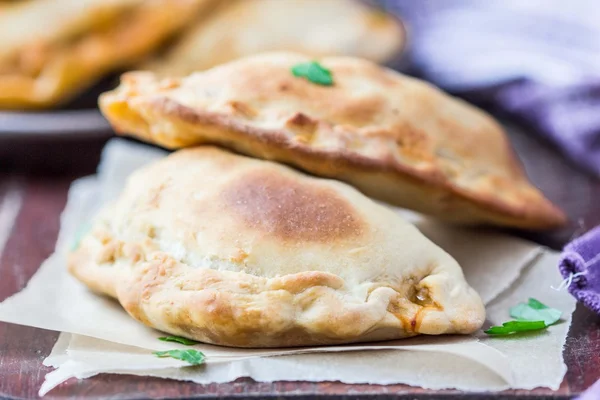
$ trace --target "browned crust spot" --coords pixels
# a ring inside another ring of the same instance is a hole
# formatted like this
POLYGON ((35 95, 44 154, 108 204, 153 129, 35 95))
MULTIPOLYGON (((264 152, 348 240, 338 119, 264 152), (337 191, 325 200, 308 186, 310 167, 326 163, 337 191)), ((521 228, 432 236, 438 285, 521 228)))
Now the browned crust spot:
POLYGON ((361 236, 363 229, 363 222, 349 204, 330 188, 311 185, 290 178, 286 176, 274 174, 261 170, 255 170, 234 181, 221 195, 227 207, 254 229, 260 230, 283 240, 311 242, 326 242, 361 236))

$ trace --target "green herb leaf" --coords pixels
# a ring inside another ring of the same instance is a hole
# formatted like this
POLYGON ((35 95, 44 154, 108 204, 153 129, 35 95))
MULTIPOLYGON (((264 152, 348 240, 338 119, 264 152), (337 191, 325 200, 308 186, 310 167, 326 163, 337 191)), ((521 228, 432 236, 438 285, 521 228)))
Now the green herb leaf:
POLYGON ((188 349, 186 350, 179 350, 159 351, 152 353, 155 355, 162 358, 165 357, 169 357, 180 360, 185 361, 192 365, 198 365, 203 364, 205 360, 205 356, 202 352, 192 349, 188 349))
POLYGON ((165 337, 159 337, 158 339, 162 341, 169 342, 174 342, 182 344, 187 346, 191 346, 199 343, 199 342, 182 337, 176 336, 167 336, 165 337))
POLYGON ((562 314, 561 310, 554 309, 547 306, 535 299, 530 298, 528 303, 520 303, 510 309, 510 316, 520 321, 544 321, 547 327, 557 322, 560 318, 562 314))
POLYGON ((528 303, 529 306, 536 309, 541 309, 548 308, 548 307, 536 299, 532 298, 529 298, 528 303))
POLYGON ((517 333, 515 332, 530 331, 544 329, 558 321, 562 315, 561 311, 549 307, 535 299, 530 298, 527 303, 520 303, 510 309, 510 316, 516 319, 516 321, 510 321, 505 323, 501 326, 494 326, 484 332, 491 335, 507 335, 517 333))
POLYGON ((547 326, 544 321, 510 321, 505 323, 501 326, 493 326, 484 332, 490 335, 508 335, 513 334, 517 332, 530 331, 545 329, 547 326))
POLYGON ((333 80, 331 71, 327 69, 314 60, 310 62, 297 64, 292 67, 291 70, 294 76, 298 77, 302 77, 313 83, 325 86, 329 86, 333 85, 333 80))
POLYGON ((75 234, 75 238, 72 246, 71 247, 71 251, 76 251, 79 246, 83 237, 90 231, 92 227, 90 223, 85 223, 78 228, 75 234))

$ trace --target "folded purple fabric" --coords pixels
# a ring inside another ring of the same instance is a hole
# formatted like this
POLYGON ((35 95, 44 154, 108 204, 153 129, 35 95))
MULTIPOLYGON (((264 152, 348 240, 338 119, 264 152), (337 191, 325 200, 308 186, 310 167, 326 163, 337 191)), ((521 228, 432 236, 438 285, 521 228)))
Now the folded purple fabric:
MULTIPOLYGON (((559 263, 559 269, 565 280, 568 290, 575 298, 600 315, 600 225, 584 235, 574 240, 565 247, 559 263)), ((596 400, 600 399, 600 379, 577 399, 580 400, 596 400)))
POLYGON ((565 247, 559 263, 559 269, 563 277, 566 279, 568 290, 575 298, 600 315, 600 225, 584 235, 574 240, 565 247))
POLYGON ((418 74, 453 93, 481 98, 496 108, 529 124, 533 130, 551 142, 575 163, 596 176, 600 176, 600 14, 597 10, 597 0, 550 0, 538 1, 504 0, 379 0, 389 11, 396 12, 407 22, 409 29, 410 56, 414 69, 418 74))

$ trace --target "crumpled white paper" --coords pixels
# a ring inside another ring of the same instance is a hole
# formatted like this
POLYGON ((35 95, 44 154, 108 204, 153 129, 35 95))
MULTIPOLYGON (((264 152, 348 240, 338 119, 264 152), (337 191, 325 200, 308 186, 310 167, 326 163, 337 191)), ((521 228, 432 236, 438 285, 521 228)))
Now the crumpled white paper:
POLYGON ((455 257, 462 266, 468 281, 481 295, 487 306, 488 321, 499 324, 509 319, 507 308, 532 296, 564 312, 564 322, 551 327, 545 332, 508 338, 488 338, 483 334, 470 336, 422 337, 383 343, 292 349, 234 349, 202 344, 193 347, 207 354, 207 365, 199 368, 181 368, 186 364, 177 360, 153 357, 151 351, 186 347, 156 340, 162 334, 131 319, 115 301, 92 294, 65 271, 65 257, 78 228, 91 218, 101 205, 117 196, 129 174, 135 169, 165 155, 160 150, 115 139, 106 146, 98 176, 77 180, 70 190, 68 204, 63 215, 56 251, 42 266, 24 290, 0 304, 0 320, 64 332, 46 363, 58 368, 48 375, 41 394, 71 377, 83 378, 104 372, 155 376, 205 383, 230 381, 245 376, 261 381, 291 380, 381 384, 404 383, 433 389, 448 388, 483 391, 544 386, 557 389, 566 370, 561 355, 575 301, 565 292, 554 292, 549 286, 562 280, 556 268, 556 254, 545 251, 535 244, 489 231, 446 226, 402 210, 404 216, 415 222, 427 236, 455 257))

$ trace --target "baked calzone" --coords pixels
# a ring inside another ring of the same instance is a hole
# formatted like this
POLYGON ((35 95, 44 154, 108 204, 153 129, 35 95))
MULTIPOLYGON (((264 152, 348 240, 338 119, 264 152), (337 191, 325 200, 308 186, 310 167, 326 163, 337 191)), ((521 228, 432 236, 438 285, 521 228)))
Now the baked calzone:
POLYGON ((208 146, 181 150, 134 173, 117 201, 98 215, 91 230, 81 240, 68 262, 70 272, 93 290, 116 298, 132 317, 159 330, 208 343, 242 347, 270 347, 330 344, 402 338, 420 334, 471 333, 482 326, 485 311, 479 296, 467 283, 457 262, 389 208, 377 204, 343 182, 311 177, 276 163, 249 158, 208 146))
POLYGON ((242 59, 182 78, 158 78, 148 71, 123 75, 121 87, 100 97, 100 107, 117 131, 172 149, 207 143, 215 143, 252 156, 287 163, 316 175, 339 179, 352 184, 368 195, 396 205, 431 214, 449 221, 468 223, 488 223, 522 228, 539 229, 558 227, 565 222, 565 216, 530 184, 500 125, 484 112, 425 83, 361 59, 341 57, 324 57, 317 63, 307 56, 291 53, 270 53, 242 59))
POLYGON ((213 0, 31 0, 11 3, 0 8, 0 105, 2 109, 22 109, 54 106, 68 100, 91 85, 106 73, 138 62, 167 38, 187 24, 213 0))
POLYGON ((270 51, 295 51, 314 56, 343 55, 362 57, 382 63, 398 58, 405 41, 405 34, 401 23, 390 15, 355 0, 228 0, 220 2, 216 10, 202 15, 171 49, 160 59, 150 65, 143 66, 165 75, 185 75, 242 57, 270 51))

